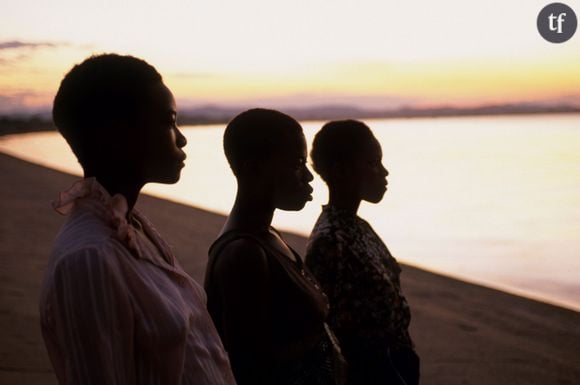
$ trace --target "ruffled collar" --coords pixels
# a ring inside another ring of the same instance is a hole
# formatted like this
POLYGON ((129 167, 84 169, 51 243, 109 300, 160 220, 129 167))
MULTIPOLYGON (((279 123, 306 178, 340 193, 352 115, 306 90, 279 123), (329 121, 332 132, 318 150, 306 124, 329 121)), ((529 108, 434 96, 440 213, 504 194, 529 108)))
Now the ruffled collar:
MULTIPOLYGON (((110 195, 102 185, 97 181, 95 177, 89 177, 75 182, 70 188, 60 193, 58 199, 52 202, 53 208, 59 213, 63 215, 68 215, 73 209, 78 199, 90 199, 98 202, 103 209, 105 214, 115 229, 117 238, 122 241, 126 242, 129 247, 140 255, 142 254, 137 240, 136 229, 127 222, 128 204, 125 197, 121 194, 110 195)), ((134 209, 131 214, 140 217, 137 211, 134 209)), ((143 219, 139 218, 140 222, 143 219)))

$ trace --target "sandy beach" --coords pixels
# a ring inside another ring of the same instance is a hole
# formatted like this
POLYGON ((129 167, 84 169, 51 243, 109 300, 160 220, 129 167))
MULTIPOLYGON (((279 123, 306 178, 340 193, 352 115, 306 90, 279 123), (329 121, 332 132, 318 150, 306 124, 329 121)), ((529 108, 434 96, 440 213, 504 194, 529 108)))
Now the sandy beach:
MULTIPOLYGON (((412 333, 422 360, 422 385, 484 384, 542 384, 580 384, 580 313, 460 281, 408 266, 403 266, 403 286, 412 309, 412 333)), ((50 203, 60 191, 71 185, 75 177, 51 170, 0 154, 0 201, 1 209, 0 234, 0 385, 56 384, 40 333, 37 304, 41 281, 51 244, 64 218, 51 210, 50 203)), ((225 219, 221 215, 143 195, 138 202, 139 209, 148 216, 173 247, 175 253, 188 273, 201 282, 207 258, 207 250, 225 219)), ((285 233, 286 238, 300 253, 304 250, 305 238, 285 233)))

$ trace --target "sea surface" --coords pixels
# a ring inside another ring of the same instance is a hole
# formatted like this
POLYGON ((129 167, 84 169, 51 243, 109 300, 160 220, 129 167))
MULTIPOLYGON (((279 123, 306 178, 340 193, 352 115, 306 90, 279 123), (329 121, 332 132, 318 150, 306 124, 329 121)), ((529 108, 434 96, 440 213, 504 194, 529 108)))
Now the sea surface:
MULTIPOLYGON (((366 120, 382 145, 385 165, 390 173, 387 193, 380 204, 362 204, 359 214, 372 225, 400 261, 436 272, 580 311, 580 114, 551 115, 366 120)), ((236 186, 222 151, 223 125, 181 127, 188 140, 186 165, 179 183, 172 185, 149 184, 144 191, 156 196, 226 214, 232 205, 236 186)), ((81 170, 64 140, 54 131, 0 137, 0 151, 55 169, 80 175, 81 170)), ((313 183, 315 199, 299 212, 277 212, 274 221, 276 227, 308 235, 327 197, 326 186, 317 176, 313 183)), ((304 122, 303 126, 309 144, 323 122, 304 122)))

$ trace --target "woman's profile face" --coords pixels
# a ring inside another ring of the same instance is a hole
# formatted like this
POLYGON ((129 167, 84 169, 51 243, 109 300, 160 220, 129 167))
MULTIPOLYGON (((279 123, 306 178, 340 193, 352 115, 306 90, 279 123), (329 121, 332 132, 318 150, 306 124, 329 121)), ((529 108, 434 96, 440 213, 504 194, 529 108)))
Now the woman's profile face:
POLYGON ((306 202, 312 200, 312 195, 313 190, 309 183, 313 180, 313 176, 306 166, 307 156, 306 142, 303 134, 301 133, 287 141, 276 152, 271 164, 271 170, 273 202, 276 208, 291 211, 296 211, 300 210, 305 206, 306 202))
POLYGON ((388 172, 382 163, 382 150, 380 144, 374 137, 370 137, 363 145, 359 153, 353 162, 352 177, 352 181, 358 188, 359 198, 372 203, 377 203, 381 201, 387 189, 387 180, 388 172))
POLYGON ((144 107, 139 115, 133 141, 136 166, 141 177, 145 182, 174 183, 179 180, 186 156, 182 149, 186 145, 187 141, 176 125, 176 107, 174 98, 170 90, 161 82, 151 88, 144 107))

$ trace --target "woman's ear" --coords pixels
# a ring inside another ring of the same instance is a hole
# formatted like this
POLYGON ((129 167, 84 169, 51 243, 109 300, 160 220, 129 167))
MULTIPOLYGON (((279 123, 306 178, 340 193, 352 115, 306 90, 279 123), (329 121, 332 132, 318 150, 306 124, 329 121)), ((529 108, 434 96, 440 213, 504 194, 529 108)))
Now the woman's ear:
POLYGON ((262 160, 252 159, 250 160, 246 160, 240 165, 238 174, 241 175, 254 177, 263 175, 266 169, 270 165, 262 160))
POLYGON ((338 161, 340 162, 335 162, 329 166, 329 175, 331 179, 340 180, 342 180, 349 176, 351 172, 351 168, 344 162, 338 161))
POLYGON ((349 162, 340 161, 332 164, 329 171, 330 177, 329 182, 334 184, 337 186, 342 186, 345 188, 352 188, 353 186, 358 184, 358 178, 356 165, 349 162))

